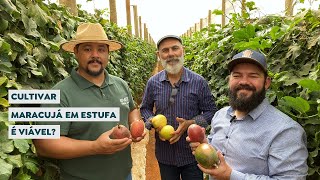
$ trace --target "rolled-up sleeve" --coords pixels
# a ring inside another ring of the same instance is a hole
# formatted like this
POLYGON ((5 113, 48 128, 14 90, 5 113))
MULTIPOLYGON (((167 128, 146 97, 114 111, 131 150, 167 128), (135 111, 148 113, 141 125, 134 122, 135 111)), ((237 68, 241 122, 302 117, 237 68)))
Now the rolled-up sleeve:
POLYGON ((201 92, 199 98, 199 108, 202 113, 198 115, 193 118, 197 124, 203 127, 208 127, 206 126, 210 125, 212 119, 215 113, 218 110, 213 99, 210 89, 207 82, 204 80, 203 79, 202 88, 200 91, 201 92))

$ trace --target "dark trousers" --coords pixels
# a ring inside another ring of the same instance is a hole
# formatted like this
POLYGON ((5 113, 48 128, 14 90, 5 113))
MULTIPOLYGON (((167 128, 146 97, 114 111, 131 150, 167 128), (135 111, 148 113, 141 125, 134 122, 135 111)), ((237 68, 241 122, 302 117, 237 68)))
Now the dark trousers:
POLYGON ((166 165, 161 163, 158 163, 159 165, 161 177, 162 180, 181 180, 179 179, 186 180, 202 180, 204 179, 203 174, 203 172, 198 168, 197 163, 195 163, 179 167, 170 165, 166 165))

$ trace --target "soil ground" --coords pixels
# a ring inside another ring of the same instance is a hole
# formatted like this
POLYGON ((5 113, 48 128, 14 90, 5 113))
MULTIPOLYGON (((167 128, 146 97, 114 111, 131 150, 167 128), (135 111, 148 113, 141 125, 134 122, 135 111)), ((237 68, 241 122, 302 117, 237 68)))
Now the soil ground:
POLYGON ((141 142, 135 143, 132 144, 132 152, 133 166, 132 170, 133 180, 161 180, 160 175, 160 173, 157 161, 155 155, 155 146, 154 129, 153 129, 149 131, 148 132, 145 138, 141 142))
MULTIPOLYGON (((132 171, 133 180, 161 180, 159 166, 158 168, 158 163, 155 156, 155 138, 154 136, 155 132, 153 128, 152 130, 148 131, 146 136, 145 137, 142 141, 137 143, 133 143, 131 147, 132 151, 133 166, 132 171)), ((152 74, 155 74, 162 70, 163 68, 159 62, 156 65, 152 74)))
POLYGON ((146 167, 146 180, 161 180, 160 173, 157 160, 155 156, 155 141, 154 134, 155 132, 153 128, 149 133, 149 142, 147 145, 147 149, 146 160, 147 158, 146 167))

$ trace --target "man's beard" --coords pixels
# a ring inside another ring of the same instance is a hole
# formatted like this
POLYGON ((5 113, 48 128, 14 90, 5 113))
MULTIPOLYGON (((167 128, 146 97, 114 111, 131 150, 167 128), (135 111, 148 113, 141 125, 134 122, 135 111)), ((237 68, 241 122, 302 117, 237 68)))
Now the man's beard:
POLYGON ((93 59, 89 61, 88 64, 89 65, 90 63, 94 63, 95 62, 100 64, 101 66, 101 68, 97 71, 93 71, 89 70, 88 66, 87 65, 86 72, 86 73, 90 75, 95 77, 100 75, 100 74, 104 72, 104 67, 103 69, 102 62, 98 59, 93 59))
POLYGON ((160 59, 162 65, 165 70, 170 74, 178 74, 183 66, 184 61, 184 57, 183 56, 179 56, 181 57, 167 59, 163 60, 164 59, 160 59), (178 61, 178 63, 173 65, 171 65, 168 63, 172 61, 178 61))
POLYGON ((231 107, 235 110, 237 110, 243 112, 249 112, 256 108, 265 98, 266 93, 266 89, 263 87, 261 91, 256 91, 256 88, 252 86, 252 87, 248 85, 242 85, 235 87, 232 91, 229 87, 229 97, 230 101, 229 103, 231 107), (240 94, 238 98, 237 96, 237 92, 242 89, 244 89, 249 90, 253 92, 251 96, 249 97, 245 97, 240 94))

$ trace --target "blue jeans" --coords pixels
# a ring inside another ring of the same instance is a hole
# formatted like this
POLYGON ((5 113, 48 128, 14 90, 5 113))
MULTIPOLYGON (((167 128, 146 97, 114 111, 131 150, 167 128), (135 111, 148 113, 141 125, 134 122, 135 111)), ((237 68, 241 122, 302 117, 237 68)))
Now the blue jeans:
POLYGON ((204 179, 203 174, 203 172, 198 168, 197 163, 195 163, 179 167, 170 165, 166 165, 161 163, 158 163, 159 165, 161 177, 162 180, 180 180, 180 176, 182 180, 202 180, 204 179))

